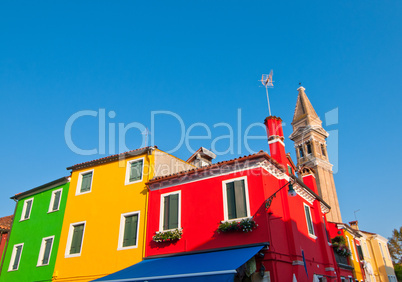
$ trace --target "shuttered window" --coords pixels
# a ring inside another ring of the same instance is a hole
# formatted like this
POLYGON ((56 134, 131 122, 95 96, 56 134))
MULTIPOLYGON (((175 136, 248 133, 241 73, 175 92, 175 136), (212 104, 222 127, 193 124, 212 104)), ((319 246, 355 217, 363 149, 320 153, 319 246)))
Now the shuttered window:
POLYGON ((81 180, 81 187, 80 192, 86 192, 91 190, 92 176, 92 172, 90 172, 81 175, 82 179, 81 180))
POLYGON ((14 270, 18 270, 18 269, 20 262, 23 245, 24 244, 20 244, 18 245, 14 245, 12 256, 9 267, 9 271, 14 270))
POLYGON ((129 182, 132 182, 137 181, 142 179, 142 175, 143 159, 136 161, 130 163, 130 171, 129 182))
POLYGON ((49 261, 51 253, 53 243, 54 239, 54 236, 51 237, 43 238, 39 254, 38 262, 38 266, 47 265, 49 264, 49 261))
POLYGON ((228 218, 229 220, 239 218, 247 217, 247 207, 246 200, 245 185, 244 180, 239 180, 227 183, 226 184, 227 207, 228 218))
POLYGON ((311 214, 309 206, 308 206, 304 204, 306 220, 307 221, 308 231, 310 235, 315 235, 313 225, 311 214))
POLYGON ((175 229, 179 227, 178 223, 179 217, 179 194, 171 194, 167 196, 164 196, 163 201, 163 230, 175 229))
POLYGON ((60 189, 52 192, 52 194, 49 208, 49 212, 51 212, 59 210, 61 197, 62 193, 62 189, 60 189))
POLYGON ((24 202, 23 211, 22 210, 21 220, 25 220, 30 218, 31 211, 32 209, 33 199, 29 199, 24 202))
POLYGON ((81 248, 85 224, 80 224, 73 226, 73 231, 71 243, 70 250, 69 254, 78 254, 81 252, 81 248))
POLYGON ((137 239, 138 219, 138 214, 136 214, 132 215, 124 216, 124 232, 122 246, 123 247, 133 246, 137 244, 137 239))

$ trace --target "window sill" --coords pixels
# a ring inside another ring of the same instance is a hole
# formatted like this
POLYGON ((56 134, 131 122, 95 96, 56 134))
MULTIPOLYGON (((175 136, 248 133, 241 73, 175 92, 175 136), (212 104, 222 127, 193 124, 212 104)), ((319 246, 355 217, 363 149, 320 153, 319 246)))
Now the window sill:
POLYGON ((171 232, 177 230, 181 231, 184 230, 180 227, 176 228, 166 230, 162 230, 156 232, 161 233, 171 232))
POLYGON ((58 209, 56 210, 49 211, 47 212, 48 214, 51 213, 56 212, 60 210, 58 209))
POLYGON ((21 222, 29 220, 31 218, 25 218, 27 219, 22 219, 18 222, 21 222))
POLYGON ((239 222, 245 219, 250 219, 250 220, 254 218, 252 217, 241 217, 243 218, 238 218, 234 219, 226 220, 221 221, 221 223, 232 222, 239 222))
POLYGON ((65 258, 77 257, 81 256, 81 253, 77 253, 79 254, 71 254, 65 255, 65 258))
POLYGON ((138 245, 132 245, 134 246, 119 247, 117 249, 118 251, 121 250, 135 249, 138 248, 138 245))
POLYGON ((142 177, 140 180, 130 182, 128 181, 125 182, 126 187, 128 185, 139 183, 143 181, 142 177))
POLYGON ((317 236, 312 234, 309 234, 309 237, 315 240, 316 238, 317 240, 317 236))
POLYGON ((88 190, 90 191, 80 192, 76 193, 76 196, 90 193, 92 190, 88 190))
POLYGON ((40 264, 42 265, 37 265, 36 267, 48 266, 50 264, 40 264))

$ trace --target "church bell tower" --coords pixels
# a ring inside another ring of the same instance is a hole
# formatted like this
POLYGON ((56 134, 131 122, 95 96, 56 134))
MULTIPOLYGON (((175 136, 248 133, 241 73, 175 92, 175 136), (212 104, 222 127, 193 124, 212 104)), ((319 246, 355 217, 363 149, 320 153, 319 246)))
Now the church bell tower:
POLYGON ((331 210, 327 216, 327 221, 338 222, 342 222, 340 210, 332 170, 332 165, 329 161, 327 152, 326 139, 329 134, 322 128, 322 122, 317 115, 306 94, 304 87, 298 87, 298 96, 294 115, 292 123, 293 131, 289 138, 294 141, 297 159, 297 165, 301 167, 305 166, 313 168, 315 175, 319 195, 331 206, 331 210))

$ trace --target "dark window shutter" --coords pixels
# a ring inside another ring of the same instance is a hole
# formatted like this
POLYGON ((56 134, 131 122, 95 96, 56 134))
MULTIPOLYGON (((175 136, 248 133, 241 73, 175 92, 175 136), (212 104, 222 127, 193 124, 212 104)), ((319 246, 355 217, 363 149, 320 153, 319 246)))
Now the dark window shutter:
POLYGON ((164 204, 163 223, 163 230, 168 230, 169 228, 169 196, 165 196, 167 197, 164 197, 164 204))
POLYGON ((80 253, 82 241, 84 226, 84 224, 80 224, 82 225, 78 225, 74 226, 73 236, 72 239, 70 251, 70 254, 75 254, 80 253))
POLYGON ((231 182, 226 184, 227 194, 227 201, 228 215, 228 219, 232 219, 237 218, 236 213, 236 208, 235 191, 234 182, 231 182))
POLYGON ((50 253, 53 241, 53 238, 50 238, 45 240, 45 247, 44 254, 42 262, 42 264, 48 264, 49 262, 50 253))
POLYGON ((54 197, 53 207, 52 211, 53 209, 53 211, 58 209, 59 207, 61 192, 62 191, 57 191, 54 195, 55 199, 54 197))
POLYGON ((87 173, 83 175, 82 175, 81 192, 85 192, 90 190, 91 186, 92 178, 92 172, 88 173, 87 173))
POLYGON ((30 201, 27 201, 27 204, 25 212, 24 219, 28 219, 30 215, 32 204, 32 200, 28 200, 30 201))
POLYGON ((312 224, 312 220, 309 208, 308 206, 305 206, 305 212, 307 220, 308 226, 308 230, 310 234, 314 235, 313 225, 312 224))
POLYGON ((245 191, 244 180, 240 180, 242 181, 235 181, 234 184, 235 193, 236 209, 236 214, 237 218, 247 217, 246 199, 245 195, 245 191))
POLYGON ((133 215, 125 217, 125 224, 123 240, 123 247, 136 245, 136 240, 138 224, 138 215, 136 214, 137 215, 133 215))
POLYGON ((142 170, 143 162, 141 159, 140 161, 136 161, 131 163, 130 177, 129 181, 131 182, 136 181, 141 179, 142 170))
POLYGON ((169 222, 168 229, 173 229, 178 228, 178 194, 173 194, 169 196, 169 222))
POLYGON ((292 174, 292 169, 288 164, 288 173, 291 174, 292 174))
POLYGON ((22 247, 21 245, 16 247, 16 253, 12 269, 14 270, 18 269, 18 267, 21 255, 22 247))

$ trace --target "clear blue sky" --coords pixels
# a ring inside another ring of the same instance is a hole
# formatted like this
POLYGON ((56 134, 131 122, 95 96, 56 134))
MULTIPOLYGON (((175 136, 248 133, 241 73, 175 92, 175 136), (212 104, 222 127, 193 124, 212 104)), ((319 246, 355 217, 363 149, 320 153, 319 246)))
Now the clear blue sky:
MULTIPOLYGON (((275 87, 270 90, 272 112, 284 120, 286 138, 290 133, 299 82, 306 88, 306 93, 325 125, 325 113, 338 108, 338 120, 331 118, 332 124, 325 127, 331 134, 330 144, 331 160, 336 166, 335 180, 344 223, 354 219, 354 210, 360 210, 357 215, 361 229, 390 236, 391 230, 402 226, 402 190, 397 161, 401 159, 400 140, 402 136, 400 107, 402 103, 400 89, 402 58, 402 1, 67 1, 1 1, 0 6, 0 112, 1 151, 0 216, 13 214, 14 202, 9 197, 69 174, 67 166, 109 155, 108 140, 105 154, 86 156, 76 154, 66 145, 64 131, 67 120, 75 113, 84 110, 114 112, 116 117, 106 117, 106 125, 129 124, 135 122, 151 128, 151 111, 171 111, 181 117, 186 129, 196 122, 205 123, 211 130, 212 139, 229 133, 224 127, 214 127, 218 122, 233 125, 235 153, 217 157, 218 161, 248 154, 243 143, 239 153, 237 135, 242 134, 250 124, 263 121, 268 114, 265 93, 259 82, 261 74, 274 68, 275 87), (238 133, 237 110, 241 109, 242 124, 238 133)), ((155 118, 154 142, 161 150, 170 150, 180 142, 180 123, 172 116, 158 114, 155 118)), ((98 118, 88 116, 78 119, 72 128, 72 139, 78 147, 85 149, 96 148, 98 143, 98 118)), ((131 149, 139 147, 143 136, 139 130, 131 129, 126 134, 127 146, 131 149)), ((252 150, 269 150, 265 139, 249 142, 252 150)), ((211 149, 211 140, 190 140, 190 146, 195 149, 202 145, 211 149)), ((184 145, 174 154, 186 160, 192 153, 184 145)), ((265 136, 264 129, 255 127, 249 133, 265 136)), ((223 139, 214 144, 223 151, 228 145, 223 139)), ((292 142, 286 139, 286 150, 294 155, 292 142)), ((205 130, 198 126, 191 133, 205 135, 205 130)))

